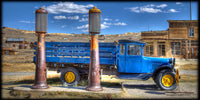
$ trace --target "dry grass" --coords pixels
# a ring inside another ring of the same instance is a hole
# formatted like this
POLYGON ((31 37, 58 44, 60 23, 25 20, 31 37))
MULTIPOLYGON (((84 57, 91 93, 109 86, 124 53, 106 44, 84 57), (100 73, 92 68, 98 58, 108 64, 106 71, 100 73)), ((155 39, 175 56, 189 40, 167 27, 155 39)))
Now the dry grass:
POLYGON ((35 64, 33 63, 2 63, 2 72, 34 72, 35 70, 35 64))

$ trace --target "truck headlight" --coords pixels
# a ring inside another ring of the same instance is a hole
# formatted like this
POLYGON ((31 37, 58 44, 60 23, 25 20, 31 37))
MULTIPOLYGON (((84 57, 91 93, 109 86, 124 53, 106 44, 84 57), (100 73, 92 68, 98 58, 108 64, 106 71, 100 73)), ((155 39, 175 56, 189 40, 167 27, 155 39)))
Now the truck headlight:
POLYGON ((170 65, 172 62, 172 58, 170 58, 169 61, 170 65))
POLYGON ((173 57, 169 59, 169 63, 174 65, 175 63, 175 57, 174 59, 173 57))
POLYGON ((175 64, 175 58, 171 58, 174 60, 172 62, 174 66, 175 64))

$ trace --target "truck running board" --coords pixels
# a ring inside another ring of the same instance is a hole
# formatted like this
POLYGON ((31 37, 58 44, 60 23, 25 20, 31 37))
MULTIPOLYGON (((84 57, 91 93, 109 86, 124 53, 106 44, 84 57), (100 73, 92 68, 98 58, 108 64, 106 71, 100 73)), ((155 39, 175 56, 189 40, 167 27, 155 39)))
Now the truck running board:
POLYGON ((126 79, 139 80, 148 80, 151 76, 153 74, 149 73, 127 73, 129 74, 125 73, 119 73, 118 76, 119 79, 126 79))

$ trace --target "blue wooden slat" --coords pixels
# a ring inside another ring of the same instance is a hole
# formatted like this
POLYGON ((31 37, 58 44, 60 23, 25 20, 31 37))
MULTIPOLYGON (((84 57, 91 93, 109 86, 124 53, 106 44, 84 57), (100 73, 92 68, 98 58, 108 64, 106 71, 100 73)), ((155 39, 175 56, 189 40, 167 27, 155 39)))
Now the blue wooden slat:
MULTIPOLYGON (((90 58, 90 43, 88 42, 45 42, 46 49, 45 47, 46 53, 46 62, 52 62, 69 63, 90 63, 89 56, 90 58)), ((116 47, 114 43, 99 43, 99 50, 100 64, 115 64, 116 60, 116 55, 118 52, 117 50, 116 52, 117 45, 116 47)), ((38 44, 36 43, 35 43, 36 45, 38 44)), ((33 53, 36 54, 36 52, 33 53)), ((36 59, 35 57, 34 59, 36 59)), ((36 48, 37 50, 37 47, 36 48)))

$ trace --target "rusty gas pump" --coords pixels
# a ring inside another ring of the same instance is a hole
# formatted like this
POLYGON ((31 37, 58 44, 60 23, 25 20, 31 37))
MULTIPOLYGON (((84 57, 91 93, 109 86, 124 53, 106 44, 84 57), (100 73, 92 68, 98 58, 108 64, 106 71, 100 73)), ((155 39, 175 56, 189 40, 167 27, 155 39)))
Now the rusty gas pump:
POLYGON ((32 89, 44 89, 49 88, 49 87, 46 82, 46 65, 45 48, 45 35, 47 31, 47 16, 48 12, 43 8, 42 7, 39 9, 37 9, 35 13, 36 13, 36 19, 35 28, 38 38, 37 43, 37 47, 36 64, 35 81, 34 86, 33 84, 32 89))
POLYGON ((101 10, 99 9, 96 8, 98 7, 93 7, 93 8, 89 10, 89 31, 91 38, 91 40, 90 57, 89 74, 88 79, 88 87, 86 87, 86 90, 91 91, 100 91, 104 89, 101 87, 100 80, 100 73, 99 56, 99 48, 98 35, 96 34, 99 34, 101 29, 101 10))

